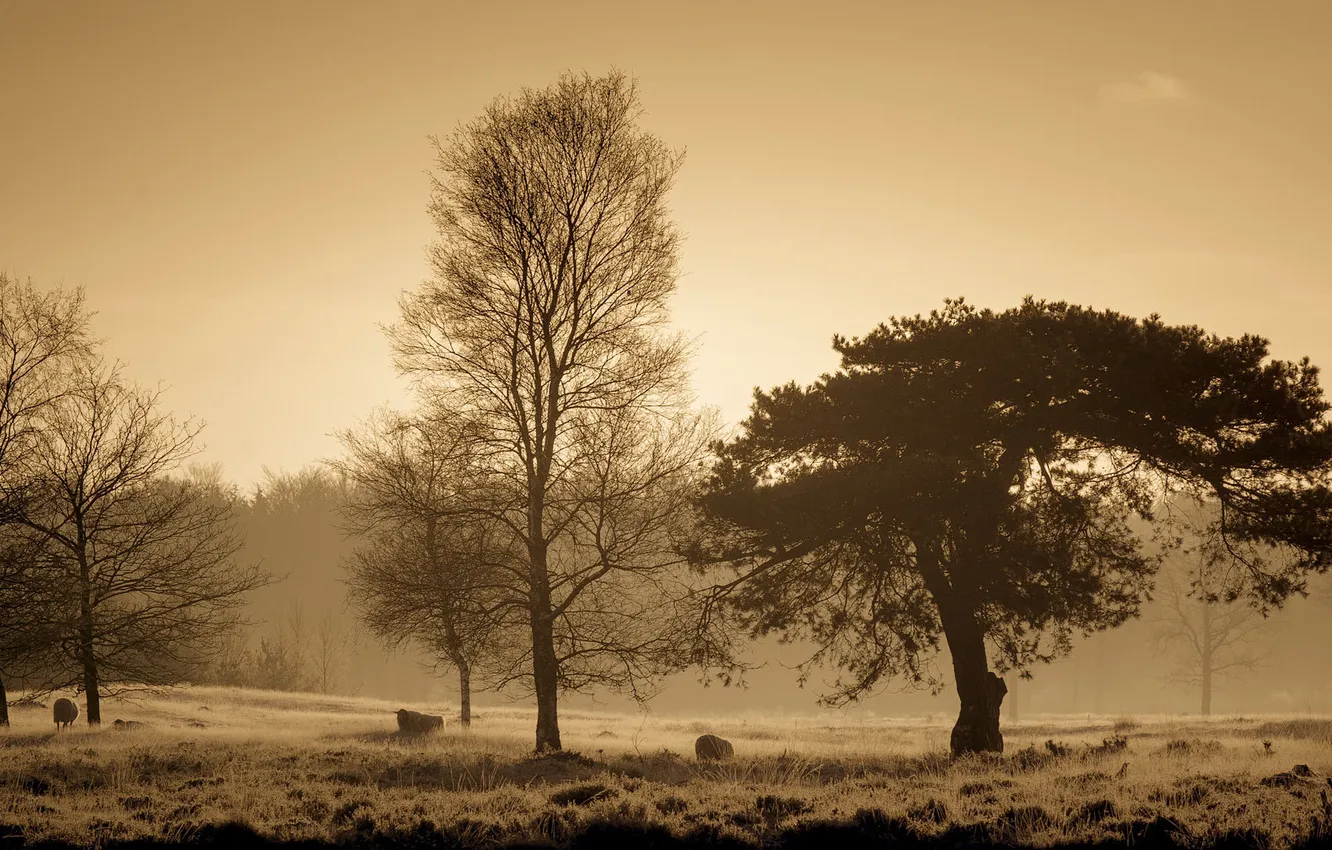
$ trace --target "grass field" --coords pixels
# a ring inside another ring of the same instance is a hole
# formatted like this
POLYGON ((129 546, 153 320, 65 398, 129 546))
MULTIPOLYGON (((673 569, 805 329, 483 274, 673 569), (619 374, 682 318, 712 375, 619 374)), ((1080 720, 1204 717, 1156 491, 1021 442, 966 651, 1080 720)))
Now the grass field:
MULTIPOLYGON (((1332 720, 1315 718, 1033 717, 1006 728, 1003 757, 948 759, 948 720, 831 721, 827 718, 736 718, 708 721, 567 711, 560 719, 566 753, 532 757, 533 716, 528 710, 481 708, 470 732, 451 727, 421 739, 399 739, 393 713, 400 706, 382 701, 229 689, 193 688, 131 702, 107 701, 100 731, 83 725, 56 735, 49 709, 15 708, 12 729, 0 731, 0 848, 47 842, 95 848, 146 839, 171 842, 330 841, 349 845, 494 847, 517 843, 562 846, 665 846, 706 843, 716 846, 964 846, 968 844, 1055 846, 1074 844, 1278 847, 1332 843, 1332 720), (732 740, 737 758, 724 764, 696 764, 692 741, 706 731, 732 740), (117 717, 147 724, 130 732, 112 728, 117 717), (1308 765, 1311 776, 1288 773, 1296 764, 1308 765)), ((448 705, 406 707, 448 714, 448 705)))

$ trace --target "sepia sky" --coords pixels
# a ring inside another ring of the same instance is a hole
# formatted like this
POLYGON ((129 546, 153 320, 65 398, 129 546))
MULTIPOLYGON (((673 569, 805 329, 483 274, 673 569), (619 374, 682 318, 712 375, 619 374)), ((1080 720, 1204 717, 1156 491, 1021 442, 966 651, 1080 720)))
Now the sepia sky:
POLYGON ((685 2, 331 3, 320 0, 75 3, 0 0, 0 269, 44 285, 85 286, 100 332, 138 380, 168 385, 167 405, 206 420, 206 455, 248 490, 265 467, 292 470, 337 451, 328 433, 403 395, 377 323, 393 321, 398 293, 426 277, 428 134, 446 134, 497 95, 552 83, 564 69, 602 73, 615 65, 638 78, 649 129, 689 153, 672 199, 675 217, 686 236, 675 313, 678 326, 701 337, 695 388, 731 422, 743 417, 753 386, 810 380, 833 365, 832 334, 860 335, 890 315, 926 311, 949 295, 1004 309, 1027 293, 1271 338, 1277 355, 1332 364, 1332 2, 1302 2, 685 2))

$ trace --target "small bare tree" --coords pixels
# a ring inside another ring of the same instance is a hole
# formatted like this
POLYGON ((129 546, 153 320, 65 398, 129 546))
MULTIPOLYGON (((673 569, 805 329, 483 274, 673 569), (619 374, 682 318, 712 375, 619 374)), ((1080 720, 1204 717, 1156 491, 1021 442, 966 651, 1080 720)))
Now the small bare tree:
POLYGON ((71 617, 52 624, 62 629, 61 644, 71 672, 61 686, 77 685, 86 695, 88 723, 99 724, 101 694, 174 683, 219 651, 226 632, 243 621, 240 611, 246 593, 268 581, 258 567, 237 564, 234 557, 243 545, 235 529, 234 492, 174 474, 191 453, 200 426, 177 422, 157 410, 160 394, 136 389, 124 381, 116 368, 89 361, 74 375, 71 388, 42 412, 38 434, 26 462, 32 489, 15 519, 43 544, 44 565, 65 595, 71 617))
POLYGON ((343 620, 327 612, 317 624, 310 652, 312 669, 312 686, 315 691, 322 694, 332 694, 337 690, 338 680, 345 665, 347 655, 351 648, 354 636, 353 632, 343 620))
POLYGON ((249 635, 247 630, 237 627, 226 631, 219 640, 218 653, 199 671, 197 681, 204 684, 232 686, 249 686, 254 684, 256 661, 255 656, 249 647, 249 635))
POLYGON ((398 367, 431 397, 479 425, 475 449, 487 473, 487 500, 474 510, 503 524, 515 538, 523 561, 510 571, 510 602, 524 616, 527 652, 510 680, 527 679, 537 702, 536 749, 560 749, 558 694, 564 688, 609 686, 632 691, 688 653, 665 648, 663 624, 648 616, 676 609, 660 592, 682 579, 678 563, 662 545, 664 529, 641 524, 665 518, 645 501, 670 489, 702 454, 709 428, 689 411, 687 341, 666 331, 676 278, 679 237, 668 215, 667 196, 683 158, 636 124, 642 112, 634 83, 619 72, 600 77, 567 74, 551 87, 497 100, 438 149, 432 211, 439 236, 430 253, 435 279, 401 301, 401 321, 388 331, 398 367))
POLYGON ((1214 686, 1217 679, 1235 677, 1260 666, 1267 655, 1260 644, 1268 623, 1260 611, 1245 601, 1225 599, 1217 562, 1203 546, 1182 551, 1180 557, 1166 564, 1159 574, 1157 614, 1151 618, 1154 645, 1165 655, 1173 659, 1176 666, 1168 675, 1171 680, 1180 684, 1200 687, 1200 713, 1205 716, 1211 714, 1214 686))
POLYGON ((381 410, 359 430, 340 434, 347 451, 347 459, 331 462, 348 480, 344 527, 362 541, 347 563, 350 598, 369 630, 393 647, 411 641, 458 672, 461 725, 470 726, 473 673, 478 660, 497 655, 505 629, 496 602, 498 588, 497 563, 514 559, 504 545, 512 536, 496 533, 495 524, 476 518, 469 521, 461 508, 470 498, 474 437, 463 424, 444 417, 409 417, 381 410))
POLYGON ((288 607, 285 615, 275 625, 270 635, 262 636, 255 657, 255 672, 252 683, 261 688, 282 691, 304 691, 313 687, 313 677, 310 671, 310 638, 306 626, 303 607, 299 601, 293 601, 288 607))

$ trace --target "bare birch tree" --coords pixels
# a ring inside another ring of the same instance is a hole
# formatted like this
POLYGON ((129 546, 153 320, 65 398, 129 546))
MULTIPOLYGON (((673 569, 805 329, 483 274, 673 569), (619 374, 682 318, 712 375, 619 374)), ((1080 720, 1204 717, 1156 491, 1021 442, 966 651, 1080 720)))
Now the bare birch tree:
POLYGON ((401 301, 401 320, 389 330, 397 367, 438 403, 483 426, 475 446, 489 475, 487 515, 501 521, 519 541, 524 563, 512 572, 512 604, 523 609, 529 652, 509 680, 527 679, 537 701, 536 749, 559 749, 558 694, 562 689, 606 685, 634 692, 681 654, 666 650, 660 615, 675 605, 659 594, 681 578, 658 520, 679 518, 646 506, 652 498, 673 505, 711 437, 710 426, 690 411, 686 339, 666 332, 676 279, 679 238, 665 201, 684 157, 636 125, 642 113, 635 84, 618 71, 602 77, 567 74, 551 87, 497 100, 445 142, 433 139, 438 155, 431 210, 440 239, 429 249, 434 278, 401 301))
POLYGON ((100 698, 104 693, 177 682, 217 651, 226 632, 244 620, 239 611, 246 593, 268 580, 258 567, 237 564, 234 557, 242 545, 235 528, 232 495, 188 477, 172 477, 191 454, 200 425, 177 422, 157 410, 160 394, 135 388, 123 381, 118 369, 89 361, 75 377, 71 388, 44 411, 28 462, 29 480, 36 483, 15 519, 43 543, 47 568, 68 598, 71 617, 62 623, 61 643, 71 674, 61 685, 75 685, 86 694, 88 724, 100 724, 100 698))

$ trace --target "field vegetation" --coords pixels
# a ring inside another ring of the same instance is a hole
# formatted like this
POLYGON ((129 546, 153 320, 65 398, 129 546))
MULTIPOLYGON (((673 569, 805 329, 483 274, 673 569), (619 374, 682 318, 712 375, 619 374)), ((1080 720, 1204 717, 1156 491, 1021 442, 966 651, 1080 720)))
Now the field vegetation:
MULTIPOLYGON (((688 719, 568 710, 563 719, 566 751, 532 755, 530 709, 480 706, 469 731, 452 724, 437 734, 405 739, 395 731, 394 704, 377 700, 224 688, 188 688, 158 696, 106 700, 106 724, 56 734, 48 708, 18 705, 0 739, 0 844, 97 847, 136 842, 332 842, 349 845, 458 847, 541 846, 616 846, 631 839, 645 846, 874 846, 894 840, 922 846, 1002 845, 1007 846, 1315 846, 1331 838, 1332 720, 1316 718, 1033 716, 1006 727, 1006 753, 947 756, 952 717, 855 720, 846 715, 688 719), (731 739, 737 756, 727 763, 697 763, 693 740, 706 731, 731 739)), ((448 705, 410 706, 456 717, 448 705)))

